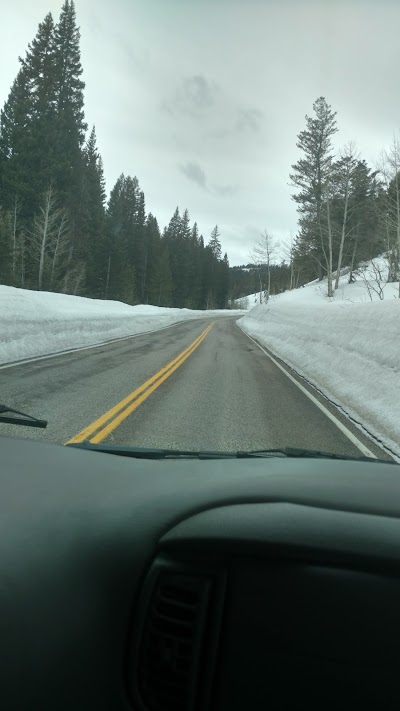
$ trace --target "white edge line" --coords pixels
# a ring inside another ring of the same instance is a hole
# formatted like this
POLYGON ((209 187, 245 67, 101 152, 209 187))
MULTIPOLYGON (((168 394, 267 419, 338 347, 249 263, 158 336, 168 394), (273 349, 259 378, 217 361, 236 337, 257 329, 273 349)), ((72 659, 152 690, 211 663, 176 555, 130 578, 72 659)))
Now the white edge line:
POLYGON ((45 354, 26 359, 0 365, 0 370, 19 366, 52 358, 92 349, 135 338, 171 328, 180 324, 211 318, 206 316, 201 316, 188 319, 184 319, 168 325, 126 336, 107 340, 93 344, 59 351, 49 354, 45 354))
POLYGON ((337 427, 360 451, 364 456, 376 459, 378 457, 370 450, 337 418, 316 398, 303 386, 270 354, 254 339, 239 326, 241 330, 274 364, 300 389, 337 427))

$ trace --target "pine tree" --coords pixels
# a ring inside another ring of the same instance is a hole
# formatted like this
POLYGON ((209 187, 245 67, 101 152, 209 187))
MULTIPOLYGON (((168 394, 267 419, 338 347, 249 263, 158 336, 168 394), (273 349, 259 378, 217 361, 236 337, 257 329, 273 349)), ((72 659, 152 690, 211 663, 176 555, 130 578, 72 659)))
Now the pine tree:
POLYGON ((201 279, 201 270, 202 266, 201 259, 201 248, 199 242, 199 235, 197 223, 195 221, 190 233, 190 257, 188 267, 188 277, 189 293, 186 300, 186 307, 196 309, 202 308, 201 279))
POLYGON ((43 193, 49 184, 55 181, 56 116, 55 87, 56 58, 55 47, 55 30, 52 15, 49 13, 38 27, 38 31, 33 41, 28 47, 25 58, 20 60, 28 78, 32 107, 30 117, 30 124, 28 128, 30 137, 30 148, 29 159, 35 170, 35 194, 31 210, 31 215, 36 212, 43 193))
POLYGON ((306 129, 300 132, 296 146, 303 151, 304 157, 291 167, 293 172, 290 176, 292 185, 300 190, 291 197, 297 202, 300 215, 300 224, 302 228, 302 236, 306 241, 310 257, 316 261, 319 278, 322 278, 322 268, 326 271, 328 278, 328 294, 332 296, 332 236, 330 212, 332 161, 332 136, 337 132, 336 117, 324 97, 320 97, 313 105, 315 117, 306 116, 306 129))
POLYGON ((146 223, 145 202, 145 197, 143 191, 140 191, 137 206, 134 234, 134 261, 137 285, 137 292, 140 303, 145 303, 145 297, 148 273, 148 253, 147 232, 145 228, 146 223))
POLYGON ((50 12, 39 26, 36 36, 28 48, 24 59, 20 58, 21 67, 2 113, 0 149, 9 159, 5 168, 5 182, 4 186, 5 202, 9 205, 18 195, 22 200, 22 215, 26 220, 31 219, 37 210, 43 191, 54 178, 55 110, 54 82, 55 68, 54 25, 50 12))
POLYGON ((26 70, 22 68, 14 81, 8 98, 0 114, 0 163, 1 169, 0 206, 10 210, 16 195, 24 200, 24 213, 28 215, 32 214, 31 202, 35 194, 34 177, 29 169, 29 157, 31 148, 30 127, 30 122, 32 114, 32 105, 28 78, 26 70))
POLYGON ((126 177, 122 173, 111 192, 107 210, 108 254, 110 261, 109 297, 115 298, 130 303, 136 303, 140 286, 137 279, 135 265, 135 236, 138 224, 137 222, 139 211, 144 208, 144 195, 142 199, 137 178, 126 177))
POLYGON ((74 2, 70 0, 65 0, 63 5, 58 23, 55 28, 55 59, 54 98, 57 117, 55 133, 56 137, 54 149, 55 163, 55 183, 64 206, 68 208, 74 217, 74 221, 76 233, 75 240, 79 239, 80 203, 80 194, 83 164, 82 147, 84 143, 87 126, 84 120, 84 106, 83 90, 86 84, 81 80, 82 70, 80 58, 80 32, 77 26, 74 2))
POLYGON ((191 238, 193 246, 195 246, 199 247, 200 245, 199 238, 199 234, 197 222, 196 221, 193 225, 191 232, 191 238))
POLYGON ((170 260, 168 247, 164 240, 161 240, 161 249, 157 257, 151 285, 152 293, 152 303, 158 306, 170 306, 173 298, 173 282, 170 265, 170 260))
POLYGON ((180 298, 180 304, 185 307, 190 308, 194 308, 195 304, 195 296, 193 290, 193 282, 192 278, 194 269, 195 252, 191 238, 190 219, 188 209, 185 209, 181 219, 180 232, 180 298))
POLYGON ((180 235, 183 240, 189 240, 191 232, 190 227, 190 219, 188 209, 185 209, 181 219, 180 226, 180 235))
POLYGON ((148 303, 157 304, 158 294, 154 292, 154 278, 158 256, 161 250, 160 242, 161 238, 157 220, 150 212, 146 219, 145 232, 145 239, 147 260, 146 261, 146 280, 143 301, 143 303, 148 303))
POLYGON ((88 140, 83 152, 83 173, 81 202, 82 206, 81 213, 81 235, 78 258, 83 261, 86 266, 86 290, 88 295, 98 298, 105 297, 105 289, 108 257, 107 246, 105 204, 106 195, 102 161, 97 146, 95 127, 93 126, 88 140))
POLYGON ((217 260, 221 259, 221 244, 219 240, 220 234, 218 230, 218 225, 216 225, 212 231, 208 245, 211 250, 213 255, 217 260))
POLYGON ((182 251, 181 228, 181 218, 178 207, 177 207, 167 227, 165 236, 168 249, 170 270, 171 274, 172 286, 171 290, 173 295, 171 305, 180 308, 183 304, 183 297, 181 281, 182 275, 182 251))

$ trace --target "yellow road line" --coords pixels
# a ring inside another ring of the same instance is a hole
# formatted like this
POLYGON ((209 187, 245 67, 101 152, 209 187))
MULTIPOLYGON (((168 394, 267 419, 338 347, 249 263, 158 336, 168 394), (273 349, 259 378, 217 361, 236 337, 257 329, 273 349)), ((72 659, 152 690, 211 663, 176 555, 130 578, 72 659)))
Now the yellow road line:
POLYGON ((100 442, 110 433, 153 392, 191 355, 204 339, 211 329, 215 322, 212 322, 200 335, 195 341, 170 362, 133 392, 65 443, 66 444, 78 443, 88 439, 94 443, 100 442))

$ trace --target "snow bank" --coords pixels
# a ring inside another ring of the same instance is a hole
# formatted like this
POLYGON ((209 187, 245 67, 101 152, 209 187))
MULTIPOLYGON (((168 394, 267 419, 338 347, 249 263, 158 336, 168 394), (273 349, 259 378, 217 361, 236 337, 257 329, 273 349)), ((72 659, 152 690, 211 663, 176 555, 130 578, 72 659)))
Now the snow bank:
POLYGON ((120 302, 99 300, 54 293, 38 292, 10 287, 0 286, 0 364, 102 343, 114 339, 133 335, 162 328, 184 320, 233 314, 243 312, 225 311, 197 311, 186 309, 163 308, 149 305, 130 306, 120 302))
POLYGON ((326 284, 314 282, 304 287, 271 298, 269 303, 256 306, 239 321, 239 325, 247 332, 311 382, 400 456, 400 299, 394 298, 398 293, 398 283, 385 285, 385 299, 380 301, 378 295, 373 292, 374 301, 370 300, 365 284, 359 276, 355 284, 348 284, 343 276, 334 300, 325 299, 326 284))

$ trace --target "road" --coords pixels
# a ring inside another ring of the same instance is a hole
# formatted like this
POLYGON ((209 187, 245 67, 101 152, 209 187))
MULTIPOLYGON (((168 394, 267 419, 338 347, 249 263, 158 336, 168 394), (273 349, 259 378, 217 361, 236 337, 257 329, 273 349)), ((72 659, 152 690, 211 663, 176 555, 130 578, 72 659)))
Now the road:
POLYGON ((308 385, 307 390, 347 428, 343 431, 238 328, 235 317, 222 317, 213 322, 209 319, 185 322, 163 330, 110 344, 0 369, 0 400, 15 408, 49 421, 47 431, 0 424, 0 435, 35 438, 63 444, 70 440, 90 439, 107 443, 182 449, 243 450, 294 447, 326 451, 349 456, 361 456, 361 451, 346 435, 347 430, 379 458, 390 458, 308 385))

